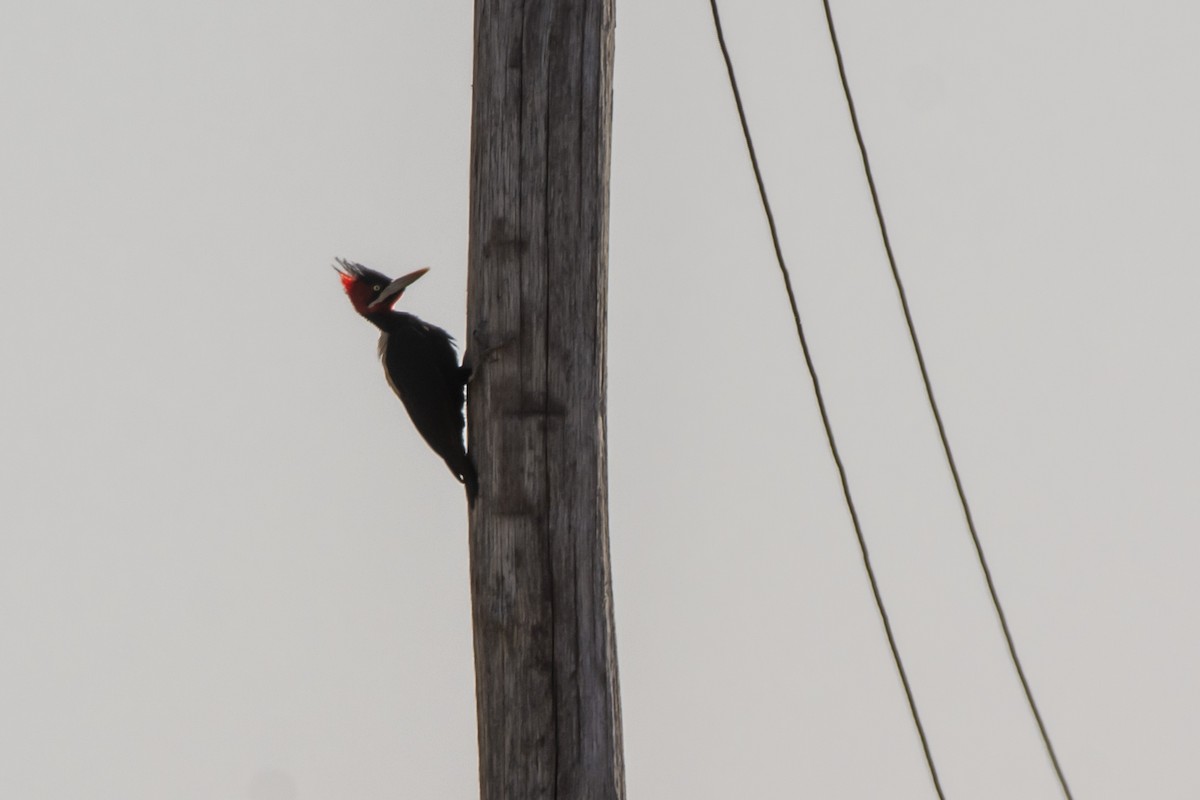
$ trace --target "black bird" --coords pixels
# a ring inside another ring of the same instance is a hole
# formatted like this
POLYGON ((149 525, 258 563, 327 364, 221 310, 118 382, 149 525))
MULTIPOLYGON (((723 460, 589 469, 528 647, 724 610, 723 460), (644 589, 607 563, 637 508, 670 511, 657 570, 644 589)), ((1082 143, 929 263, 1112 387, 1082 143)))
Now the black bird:
POLYGON ((393 308, 408 286, 425 274, 429 268, 419 269, 394 280, 354 262, 338 259, 336 269, 354 309, 382 331, 378 348, 388 383, 403 403, 418 431, 428 444, 445 462, 457 479, 465 485, 469 501, 473 502, 478 492, 477 474, 463 444, 465 388, 471 369, 459 364, 452 337, 444 330, 393 308))

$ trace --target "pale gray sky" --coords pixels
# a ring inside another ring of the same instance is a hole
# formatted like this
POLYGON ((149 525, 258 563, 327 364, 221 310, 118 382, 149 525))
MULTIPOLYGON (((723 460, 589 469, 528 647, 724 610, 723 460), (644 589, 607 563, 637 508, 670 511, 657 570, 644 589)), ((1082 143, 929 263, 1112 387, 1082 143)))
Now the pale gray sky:
MULTIPOLYGON (((461 334, 464 312, 471 37, 469 2, 7 2, 0 15, 0 248, 8 279, 0 299, 0 640, 0 797, 58 800, 316 800, 476 796, 476 766, 465 516, 461 489, 419 439, 381 376, 371 327, 353 314, 328 263, 338 254, 392 273, 434 267, 406 297, 407 309, 461 334)), ((1190 2, 841 3, 834 7, 902 271, 980 529, 1027 668, 1077 798, 1200 797, 1197 773, 1200 451, 1196 253, 1200 9, 1190 2)), ((630 798, 931 798, 931 789, 857 554, 766 235, 705 2, 618 2, 611 243, 610 414, 612 548, 630 798)), ((871 214, 818 2, 725 2, 726 27, 813 348, 880 577, 949 798, 1053 798, 1057 790, 1006 656, 941 457, 871 214)))

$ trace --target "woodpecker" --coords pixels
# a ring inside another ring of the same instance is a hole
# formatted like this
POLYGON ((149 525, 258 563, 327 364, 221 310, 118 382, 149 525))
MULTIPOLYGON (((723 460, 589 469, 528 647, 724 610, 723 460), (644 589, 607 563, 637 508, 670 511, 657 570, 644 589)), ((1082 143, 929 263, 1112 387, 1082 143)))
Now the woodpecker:
POLYGON ((354 310, 381 330, 378 349, 388 383, 403 403, 419 433, 465 487, 469 501, 473 503, 478 491, 477 473, 463 445, 465 388, 471 369, 459 364, 452 337, 444 330, 393 308, 408 287, 427 272, 428 268, 416 270, 394 280, 361 265, 338 258, 335 267, 354 310))

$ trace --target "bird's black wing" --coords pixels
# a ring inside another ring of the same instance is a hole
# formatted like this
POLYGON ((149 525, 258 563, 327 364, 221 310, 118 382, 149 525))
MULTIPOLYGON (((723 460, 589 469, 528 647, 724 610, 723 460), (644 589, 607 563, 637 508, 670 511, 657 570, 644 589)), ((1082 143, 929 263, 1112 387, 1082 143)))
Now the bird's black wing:
POLYGON ((462 440, 465 423, 463 411, 465 397, 463 373, 459 365, 452 338, 446 331, 408 314, 397 312, 380 341, 380 352, 388 382, 404 404, 416 428, 432 449, 441 457, 460 480, 466 480, 474 474, 462 440))

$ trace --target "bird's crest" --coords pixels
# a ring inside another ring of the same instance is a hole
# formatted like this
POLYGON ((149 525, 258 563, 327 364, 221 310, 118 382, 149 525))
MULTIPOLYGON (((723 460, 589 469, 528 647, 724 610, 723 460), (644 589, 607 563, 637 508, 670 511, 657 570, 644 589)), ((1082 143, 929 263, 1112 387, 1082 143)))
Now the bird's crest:
POLYGON ((342 282, 347 289, 356 281, 364 278, 367 271, 365 267, 360 264, 340 258, 335 258, 334 270, 341 276, 342 282))

